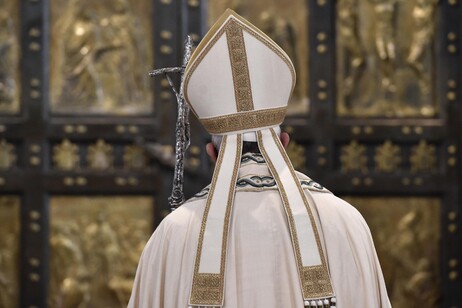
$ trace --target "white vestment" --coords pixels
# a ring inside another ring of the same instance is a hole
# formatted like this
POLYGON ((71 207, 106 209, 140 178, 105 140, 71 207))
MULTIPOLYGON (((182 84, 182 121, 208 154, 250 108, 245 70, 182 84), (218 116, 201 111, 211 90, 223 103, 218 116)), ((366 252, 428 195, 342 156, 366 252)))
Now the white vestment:
MULTIPOLYGON (((247 154, 242 157, 230 226, 225 279, 225 289, 224 308, 304 308, 299 278, 287 221, 279 192, 265 162, 259 154, 247 154)), ((303 189, 312 192, 317 208, 312 209, 327 257, 328 264, 338 308, 386 308, 391 307, 387 294, 383 276, 368 226, 358 211, 353 207, 304 175, 298 172, 303 189)), ((147 244, 140 259, 129 304, 129 308, 187 308, 189 299, 199 235, 208 189, 206 188, 165 218, 156 230, 147 244)))

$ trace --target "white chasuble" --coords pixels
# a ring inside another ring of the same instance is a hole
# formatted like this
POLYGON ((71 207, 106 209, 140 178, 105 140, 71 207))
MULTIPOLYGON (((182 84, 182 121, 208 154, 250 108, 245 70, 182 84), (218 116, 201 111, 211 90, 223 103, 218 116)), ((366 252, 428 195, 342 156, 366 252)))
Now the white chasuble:
MULTIPOLYGON (((286 215, 276 183, 261 154, 244 154, 242 158, 237 181, 232 212, 229 225, 224 299, 223 308, 304 308, 298 271, 286 215)), ((297 173, 303 190, 314 199, 310 205, 321 241, 339 308, 391 308, 388 298, 382 273, 368 226, 356 209, 304 175, 297 173)), ((207 187, 163 220, 150 239, 141 256, 128 308, 188 308, 200 230, 208 193, 207 187)))

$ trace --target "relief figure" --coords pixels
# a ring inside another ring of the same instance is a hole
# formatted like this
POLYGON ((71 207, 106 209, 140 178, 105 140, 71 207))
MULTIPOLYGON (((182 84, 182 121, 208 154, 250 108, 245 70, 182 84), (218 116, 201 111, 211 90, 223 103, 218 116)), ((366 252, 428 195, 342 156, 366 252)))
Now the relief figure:
POLYGON ((20 230, 19 213, 20 204, 19 203, 19 198, 15 197, 4 197, 0 197, 0 307, 14 307, 18 299, 19 287, 19 270, 18 266, 19 254, 19 234, 20 230))
POLYGON ((437 0, 417 0, 415 5, 412 11, 412 15, 414 30, 408 56, 406 60, 410 67, 414 70, 419 82, 421 92, 427 96, 430 92, 430 76, 424 64, 424 56, 433 39, 435 26, 434 22, 434 18, 437 0))
POLYGON ((396 56, 395 35, 394 37, 395 28, 394 23, 396 7, 396 0, 370 0, 373 6, 376 22, 375 33, 376 37, 375 41, 376 51, 381 62, 380 70, 382 74, 381 83, 382 89, 386 92, 395 92, 395 86, 393 80, 393 76, 396 64, 396 56))
MULTIPOLYGON (((297 68, 299 64, 297 53, 296 39, 293 27, 289 21, 281 17, 279 17, 267 10, 261 13, 260 16, 261 30, 266 34, 280 46, 291 59, 295 68, 297 68)), ((302 93, 300 93, 300 86, 296 86, 293 93, 293 96, 298 98, 302 97, 302 93)))
POLYGON ((126 307, 130 296, 138 260, 151 232, 150 211, 152 205, 149 198, 141 197, 95 197, 91 198, 79 197, 53 197, 51 202, 52 224, 50 244, 51 250, 51 271, 49 307, 57 308, 126 307))
POLYGON ((148 112, 150 103, 148 79, 144 73, 145 66, 149 64, 148 48, 142 26, 135 17, 127 0, 118 0, 114 2, 105 1, 91 2, 87 0, 74 0, 68 6, 65 14, 56 22, 58 44, 56 48, 58 60, 57 73, 60 78, 55 78, 58 88, 54 96, 54 102, 57 112, 115 113, 128 114, 148 112))
MULTIPOLYGON (((366 63, 364 47, 358 31, 358 0, 340 0, 337 2, 338 10, 338 17, 339 33, 342 47, 346 49, 347 55, 345 74, 346 76, 343 82, 343 95, 346 97, 350 96, 355 89, 358 82, 364 70, 366 63)), ((351 107, 347 98, 347 108, 351 107)))
POLYGON ((18 88, 16 82, 16 74, 18 59, 18 52, 19 50, 14 21, 11 15, 8 3, 5 3, 5 0, 0 0, 0 111, 15 112, 17 108, 16 104, 17 102, 17 94, 18 88))
POLYGON ((435 97, 434 69, 435 65, 434 38, 437 0, 338 0, 336 8, 337 14, 337 70, 338 74, 337 111, 340 116, 367 117, 432 117, 438 113, 435 97))

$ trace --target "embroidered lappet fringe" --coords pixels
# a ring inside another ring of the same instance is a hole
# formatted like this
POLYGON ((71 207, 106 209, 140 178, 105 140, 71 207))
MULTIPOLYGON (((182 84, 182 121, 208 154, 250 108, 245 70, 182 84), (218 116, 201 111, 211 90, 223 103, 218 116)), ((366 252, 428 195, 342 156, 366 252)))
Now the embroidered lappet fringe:
POLYGON ((304 305, 307 308, 335 308, 336 306, 336 298, 334 297, 330 298, 326 298, 314 300, 305 300, 304 305))
POLYGON ((304 306, 307 308, 335 308, 336 306, 336 297, 332 297, 328 298, 324 298, 313 300, 305 300, 304 302, 304 306))

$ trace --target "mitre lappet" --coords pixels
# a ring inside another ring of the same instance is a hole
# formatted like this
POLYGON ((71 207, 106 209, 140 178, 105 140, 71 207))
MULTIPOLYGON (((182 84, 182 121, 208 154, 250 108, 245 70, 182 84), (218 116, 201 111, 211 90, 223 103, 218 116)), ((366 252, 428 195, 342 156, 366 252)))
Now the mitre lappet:
POLYGON ((284 119, 289 99, 295 84, 296 74, 291 60, 279 46, 255 26, 234 12, 228 9, 212 27, 193 53, 184 73, 184 84, 185 98, 191 109, 210 134, 223 136, 202 221, 195 260, 189 303, 190 307, 222 307, 225 303, 225 285, 228 239, 230 218, 233 214, 233 203, 243 141, 257 141, 260 150, 277 185, 284 208, 290 232, 295 262, 298 269, 301 293, 306 307, 335 307, 335 297, 320 236, 314 218, 314 200, 309 190, 303 190, 292 165, 279 139, 277 129, 284 119))

